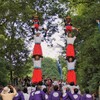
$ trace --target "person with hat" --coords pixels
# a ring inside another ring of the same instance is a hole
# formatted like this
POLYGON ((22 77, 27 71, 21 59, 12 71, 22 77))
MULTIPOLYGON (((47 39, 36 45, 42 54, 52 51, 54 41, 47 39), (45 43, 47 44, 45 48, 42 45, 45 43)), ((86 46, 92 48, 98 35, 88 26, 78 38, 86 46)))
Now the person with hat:
POLYGON ((78 28, 74 27, 73 26, 71 23, 71 17, 69 16, 67 16, 65 22, 65 33, 68 33, 73 31, 74 30, 78 31, 78 28))
POLYGON ((40 23, 38 16, 33 16, 32 21, 33 23, 32 28, 33 36, 35 33, 35 31, 38 31, 40 23))
POLYGON ((10 85, 11 86, 8 86, 4 87, 2 92, 1 93, 2 99, 5 100, 13 100, 14 97, 17 93, 14 87, 10 85), (12 91, 14 92, 10 92, 10 89, 14 90, 12 91))

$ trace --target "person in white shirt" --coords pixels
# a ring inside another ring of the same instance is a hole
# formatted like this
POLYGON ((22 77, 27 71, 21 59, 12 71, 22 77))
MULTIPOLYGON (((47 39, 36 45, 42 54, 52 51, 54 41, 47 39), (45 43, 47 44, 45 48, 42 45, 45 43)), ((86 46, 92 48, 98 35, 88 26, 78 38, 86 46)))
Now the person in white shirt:
POLYGON ((67 58, 67 66, 68 70, 75 70, 76 60, 75 58, 70 56, 70 57, 67 58))
POLYGON ((67 37, 66 35, 67 44, 66 49, 66 57, 72 56, 75 57, 75 56, 74 43, 76 39, 76 36, 72 37, 72 34, 70 32, 67 37))
POLYGON ((41 64, 42 58, 37 55, 37 56, 34 57, 36 58, 32 58, 33 62, 34 69, 35 68, 41 68, 41 64))
POLYGON ((75 88, 78 89, 78 94, 82 93, 80 92, 80 88, 79 85, 75 85, 74 82, 71 82, 69 86, 70 90, 71 93, 74 94, 74 90, 75 88))
POLYGON ((42 76, 41 63, 42 58, 40 56, 36 55, 35 58, 32 58, 34 67, 32 79, 32 83, 38 83, 42 81, 42 76))
POLYGON ((29 83, 27 86, 28 95, 29 93, 29 96, 31 92, 36 90, 36 88, 34 84, 31 86, 29 83))
POLYGON ((39 55, 40 57, 44 57, 43 56, 42 50, 41 43, 43 39, 43 38, 39 31, 35 34, 37 35, 34 35, 34 39, 35 45, 34 45, 32 57, 34 58, 34 56, 39 55))
POLYGON ((27 88, 24 88, 23 91, 24 98, 25 100, 29 100, 30 95, 28 93, 27 88))
POLYGON ((74 57, 70 57, 68 58, 67 59, 67 65, 68 71, 66 77, 67 83, 75 82, 74 83, 76 86, 76 74, 74 70, 75 70, 76 60, 74 57))

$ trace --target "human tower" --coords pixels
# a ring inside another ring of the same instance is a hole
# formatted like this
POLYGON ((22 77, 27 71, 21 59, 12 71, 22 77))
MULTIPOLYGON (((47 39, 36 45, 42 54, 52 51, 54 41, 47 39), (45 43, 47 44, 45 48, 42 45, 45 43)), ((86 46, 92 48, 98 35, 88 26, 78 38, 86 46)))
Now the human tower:
MULTIPOLYGON (((35 44, 33 50, 32 57, 34 69, 33 68, 32 83, 36 83, 36 84, 40 82, 41 80, 42 82, 42 73, 41 64, 43 56, 42 50, 41 43, 43 39, 43 37, 40 32, 39 29, 40 31, 40 24, 38 16, 34 16, 32 22, 33 20, 33 23, 32 30, 35 44)), ((66 75, 66 82, 70 84, 72 81, 75 85, 76 83, 76 77, 75 68, 76 60, 75 55, 74 42, 76 38, 76 36, 72 36, 73 29, 74 30, 78 31, 78 29, 72 26, 71 22, 71 18, 68 16, 67 18, 66 16, 65 23, 65 33, 67 42, 66 51, 66 55, 67 65, 68 71, 66 75)), ((43 27, 42 29, 44 29, 43 27)))
POLYGON ((41 64, 43 56, 42 50, 41 43, 43 39, 43 38, 39 30, 40 26, 40 24, 38 16, 34 16, 32 20, 33 22, 32 30, 33 34, 34 42, 35 44, 33 50, 32 57, 34 69, 33 68, 32 82, 33 83, 37 84, 38 83, 41 81, 42 81, 42 73, 41 64))
POLYGON ((66 82, 70 84, 70 83, 74 82, 72 83, 76 84, 76 74, 75 69, 76 63, 76 59, 74 46, 74 42, 76 39, 77 34, 73 36, 72 33, 73 31, 77 31, 78 34, 78 29, 74 27, 73 26, 71 23, 71 19, 68 15, 68 17, 66 17, 65 22, 65 32, 67 43, 66 49, 66 53, 67 67, 68 70, 66 76, 66 82))

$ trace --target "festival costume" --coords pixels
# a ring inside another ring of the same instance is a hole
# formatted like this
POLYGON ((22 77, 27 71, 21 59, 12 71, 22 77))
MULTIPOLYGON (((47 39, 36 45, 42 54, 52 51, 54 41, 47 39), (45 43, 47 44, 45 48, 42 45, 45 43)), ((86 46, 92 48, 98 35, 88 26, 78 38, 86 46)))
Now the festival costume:
POLYGON ((75 70, 76 60, 72 61, 74 62, 68 62, 67 60, 67 65, 68 71, 66 77, 66 81, 69 83, 74 82, 75 85, 76 83, 76 74, 74 70, 75 70))
POLYGON ((41 57, 39 60, 35 60, 33 57, 33 61, 34 65, 33 64, 34 68, 32 78, 32 83, 38 83, 42 81, 42 75, 41 62, 41 57))
POLYGON ((72 37, 73 38, 69 37, 66 38, 67 42, 66 53, 66 57, 73 56, 71 57, 75 57, 75 54, 74 45, 73 45, 76 38, 76 36, 72 37))
POLYGON ((64 27, 66 28, 66 32, 72 32, 72 25, 68 24, 64 27))
POLYGON ((45 91, 41 91, 42 97, 43 99, 41 100, 49 100, 49 96, 45 93, 43 92, 45 91))
POLYGON ((70 99, 67 92, 65 92, 62 97, 62 100, 70 100, 70 99))
POLYGON ((15 100, 21 100, 19 99, 24 100, 25 100, 24 97, 23 93, 20 91, 16 93, 18 94, 12 99, 15 100))
POLYGON ((41 56, 42 57, 43 56, 42 52, 41 43, 42 39, 43 39, 41 35, 37 36, 34 35, 34 39, 35 43, 33 50, 33 57, 37 55, 41 56))
POLYGON ((82 96, 82 100, 93 100, 93 98, 91 94, 85 94, 82 96))
POLYGON ((49 96, 49 100, 60 100, 61 96, 61 92, 59 91, 52 91, 49 96))
POLYGON ((40 29, 39 28, 39 20, 38 19, 34 19, 33 21, 33 25, 36 30, 40 29))
POLYGON ((81 100, 81 95, 77 94, 73 94, 73 98, 75 99, 72 100, 81 100))
POLYGON ((35 30, 38 31, 39 29, 39 23, 40 23, 38 19, 33 19, 33 26, 32 27, 33 35, 35 35, 35 30))
POLYGON ((66 77, 67 81, 66 79, 67 83, 75 82, 73 83, 76 84, 76 74, 74 70, 69 70, 66 75, 66 77))
POLYGON ((43 100, 43 99, 42 95, 41 90, 37 90, 37 91, 31 93, 29 100, 43 100))

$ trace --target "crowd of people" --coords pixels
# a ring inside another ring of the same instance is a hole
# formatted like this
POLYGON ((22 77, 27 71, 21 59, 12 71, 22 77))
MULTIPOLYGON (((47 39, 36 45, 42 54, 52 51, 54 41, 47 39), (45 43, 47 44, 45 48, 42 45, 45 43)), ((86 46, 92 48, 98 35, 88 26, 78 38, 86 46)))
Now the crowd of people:
POLYGON ((43 81, 36 84, 32 84, 30 80, 31 79, 27 77, 23 79, 18 86, 14 86, 14 87, 10 85, 9 85, 5 87, 0 87, 0 100, 100 100, 95 98, 95 95, 90 94, 89 90, 87 89, 86 88, 84 95, 82 92, 81 94, 80 87, 78 85, 74 85, 74 82, 69 83, 71 84, 65 84, 67 83, 61 80, 58 81, 56 78, 52 79, 49 78, 49 77, 45 79, 43 79, 43 81))

